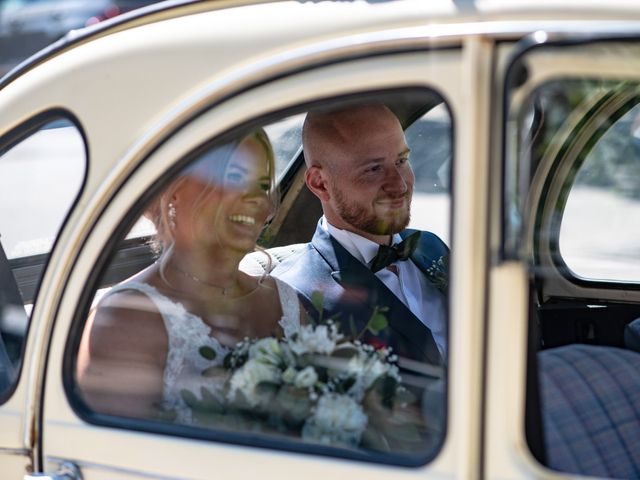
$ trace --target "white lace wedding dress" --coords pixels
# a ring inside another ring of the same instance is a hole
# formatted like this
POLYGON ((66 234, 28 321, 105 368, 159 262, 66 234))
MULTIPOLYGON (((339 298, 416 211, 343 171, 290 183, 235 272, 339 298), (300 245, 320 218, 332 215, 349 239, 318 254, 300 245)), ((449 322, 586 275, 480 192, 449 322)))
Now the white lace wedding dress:
MULTIPOLYGON (((174 301, 162 294, 153 286, 138 281, 114 286, 108 293, 109 295, 122 290, 136 290, 148 296, 161 314, 168 334, 169 346, 163 381, 163 407, 177 414, 176 422, 190 424, 192 420, 191 412, 182 397, 181 392, 184 388, 199 396, 200 386, 207 386, 203 381, 202 371, 208 367, 221 365, 229 349, 218 342, 211 334, 211 328, 199 317, 187 311, 181 303, 174 301), (217 354, 212 362, 200 356, 199 349, 204 346, 208 346, 217 354)), ((275 277, 283 315, 279 323, 286 335, 290 335, 300 327, 300 305, 295 289, 275 277)))

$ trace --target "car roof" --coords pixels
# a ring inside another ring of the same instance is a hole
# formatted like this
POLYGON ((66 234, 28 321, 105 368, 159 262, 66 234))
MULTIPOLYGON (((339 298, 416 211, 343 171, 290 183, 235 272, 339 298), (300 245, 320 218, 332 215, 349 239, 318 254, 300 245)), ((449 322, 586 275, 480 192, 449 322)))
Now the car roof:
MULTIPOLYGON (((72 31, 62 38, 17 66, 0 80, 0 89, 14 79, 39 64, 64 51, 86 42, 124 30, 138 27, 173 18, 185 17, 202 12, 268 4, 275 12, 284 9, 296 9, 295 4, 303 5, 316 21, 311 24, 321 27, 323 15, 315 19, 316 12, 337 10, 342 12, 352 26, 364 25, 374 18, 388 17, 390 23, 412 20, 424 23, 461 22, 466 23, 495 21, 508 22, 537 21, 575 18, 585 20, 594 19, 627 20, 640 18, 640 8, 635 0, 483 0, 374 0, 296 0, 170 0, 145 6, 92 26, 72 31)), ((261 28, 272 29, 265 21, 261 28)), ((335 30, 340 29, 336 23, 335 30)))
MULTIPOLYGON (((328 25, 335 32, 346 26, 351 29, 359 28, 401 25, 406 23, 423 25, 455 22, 465 24, 481 22, 493 22, 493 30, 512 31, 516 22, 537 22, 573 19, 580 21, 591 20, 614 20, 627 21, 640 18, 640 5, 634 0, 431 0, 427 2, 420 0, 261 0, 168 0, 139 8, 92 26, 72 31, 56 42, 19 65, 0 80, 0 89, 35 66, 67 50, 108 35, 170 19, 184 18, 187 24, 190 16, 200 13, 221 10, 245 8, 235 22, 241 29, 243 19, 249 20, 266 4, 270 12, 278 12, 265 18, 258 25, 259 29, 272 32, 282 29, 293 32, 297 24, 304 25, 305 36, 311 36, 316 29, 320 34, 328 25), (295 22, 279 24, 276 17, 287 11, 299 13, 308 17, 297 17, 295 22), (338 17, 332 16, 332 12, 341 13, 338 17), (327 18, 333 19, 327 25, 327 18)), ((249 39, 256 31, 247 32, 243 28, 242 32, 249 39)))
POLYGON ((261 81, 276 73, 276 65, 287 63, 289 69, 295 68, 296 62, 322 62, 331 51, 349 51, 363 54, 372 43, 380 45, 392 37, 394 49, 402 37, 409 44, 419 38, 422 46, 446 44, 475 33, 492 33, 515 39, 538 28, 580 30, 587 21, 606 29, 606 19, 619 23, 640 20, 640 7, 634 0, 580 1, 567 0, 560 5, 555 1, 440 0, 298 1, 223 1, 162 2, 68 35, 65 39, 10 73, 0 83, 0 108, 7 123, 0 121, 0 136, 28 119, 37 108, 63 106, 66 111, 83 119, 83 127, 95 132, 105 130, 104 138, 94 136, 88 146, 93 174, 111 170, 115 159, 101 157, 102 142, 123 156, 140 136, 185 102, 195 102, 206 88, 224 91, 225 86, 239 78, 261 81), (68 92, 81 90, 86 94, 70 96, 68 92))

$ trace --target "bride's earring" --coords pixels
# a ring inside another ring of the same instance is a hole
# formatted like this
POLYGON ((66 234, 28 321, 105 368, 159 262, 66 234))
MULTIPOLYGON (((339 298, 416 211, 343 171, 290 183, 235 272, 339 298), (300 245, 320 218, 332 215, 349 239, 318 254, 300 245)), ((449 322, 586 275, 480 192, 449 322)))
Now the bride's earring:
POLYGON ((176 226, 176 208, 173 202, 168 203, 168 213, 167 211, 168 216, 169 226, 171 230, 175 230, 176 226))

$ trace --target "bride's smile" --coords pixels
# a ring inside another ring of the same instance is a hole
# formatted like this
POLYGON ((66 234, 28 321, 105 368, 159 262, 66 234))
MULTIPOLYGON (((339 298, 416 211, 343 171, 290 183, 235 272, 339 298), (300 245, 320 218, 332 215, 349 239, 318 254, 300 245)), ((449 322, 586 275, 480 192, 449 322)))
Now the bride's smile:
POLYGON ((227 217, 230 221, 246 225, 255 225, 256 221, 254 217, 246 215, 231 215, 227 217))

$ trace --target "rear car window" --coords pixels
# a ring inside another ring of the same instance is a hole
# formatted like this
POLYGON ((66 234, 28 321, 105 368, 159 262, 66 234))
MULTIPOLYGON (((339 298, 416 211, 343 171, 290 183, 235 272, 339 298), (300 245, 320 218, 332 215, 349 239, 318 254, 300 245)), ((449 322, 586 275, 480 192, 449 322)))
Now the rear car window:
POLYGON ((0 396, 9 391, 17 379, 28 322, 47 261, 63 222, 80 190, 86 170, 86 157, 84 141, 77 127, 64 117, 38 123, 40 127, 25 137, 20 137, 0 154, 0 278, 2 284, 0 290, 1 313, 0 324, 0 396))

